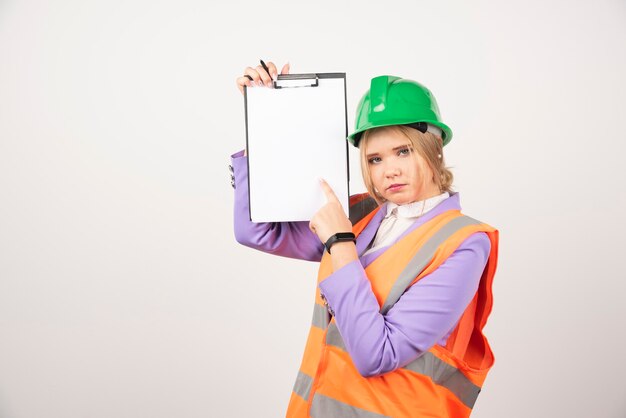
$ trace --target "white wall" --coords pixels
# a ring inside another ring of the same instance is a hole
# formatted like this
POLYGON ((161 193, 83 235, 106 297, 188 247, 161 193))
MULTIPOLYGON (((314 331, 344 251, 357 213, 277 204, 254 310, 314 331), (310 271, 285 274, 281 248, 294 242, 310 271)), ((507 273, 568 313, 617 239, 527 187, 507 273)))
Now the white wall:
POLYGON ((429 2, 244 2, 112 0, 54 2, 5 0, 0 2, 0 416, 4 418, 282 417, 300 360, 311 315, 316 265, 272 257, 236 245, 232 231, 232 194, 228 172, 229 154, 244 146, 243 102, 233 80, 259 59, 292 63, 292 72, 347 72, 350 127, 357 103, 373 75, 394 74, 418 80, 433 90, 455 138, 445 150, 466 212, 501 229, 500 263, 495 283, 495 308, 486 330, 498 359, 475 409, 475 417, 625 417, 624 399, 626 290, 623 260, 626 200, 624 182, 626 71, 626 2, 618 0, 577 1, 429 2))

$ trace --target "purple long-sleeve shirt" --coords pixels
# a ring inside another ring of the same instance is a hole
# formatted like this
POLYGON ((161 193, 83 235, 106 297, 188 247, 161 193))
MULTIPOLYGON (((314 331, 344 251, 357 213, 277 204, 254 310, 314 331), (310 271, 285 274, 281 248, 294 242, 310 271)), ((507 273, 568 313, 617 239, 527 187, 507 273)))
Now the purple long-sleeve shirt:
MULTIPOLYGON (((437 343, 444 345, 476 291, 490 252, 490 241, 485 233, 476 233, 467 238, 451 256, 437 269, 409 288, 385 315, 380 314, 380 307, 373 293, 364 269, 389 247, 384 247, 366 256, 362 256, 375 235, 387 209, 382 207, 357 238, 356 247, 360 258, 335 271, 319 284, 320 290, 334 314, 337 326, 355 366, 363 376, 374 376, 392 371, 409 363, 421 355, 437 343)), ((249 212, 247 158, 240 152, 232 156, 233 173, 235 180, 234 228, 237 241, 244 245, 273 254, 312 261, 320 261, 325 247, 309 228, 307 222, 257 223, 250 222, 249 212)), ((396 241, 439 214, 452 209, 460 209, 459 193, 453 193, 450 197, 416 220, 396 241)))

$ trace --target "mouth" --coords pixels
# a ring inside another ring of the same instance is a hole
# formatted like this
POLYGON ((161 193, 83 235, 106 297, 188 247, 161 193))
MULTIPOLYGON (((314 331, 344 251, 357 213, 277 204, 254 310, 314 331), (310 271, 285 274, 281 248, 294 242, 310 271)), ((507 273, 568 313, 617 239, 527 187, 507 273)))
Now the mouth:
POLYGON ((406 184, 392 184, 385 190, 393 192, 401 190, 405 185, 406 184))

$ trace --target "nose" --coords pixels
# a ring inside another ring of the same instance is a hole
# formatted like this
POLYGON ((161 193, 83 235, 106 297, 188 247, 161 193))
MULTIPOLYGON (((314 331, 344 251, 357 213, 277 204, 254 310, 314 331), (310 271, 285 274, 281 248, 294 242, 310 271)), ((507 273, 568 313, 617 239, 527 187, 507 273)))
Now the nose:
POLYGON ((399 167, 395 164, 391 163, 387 163, 385 166, 385 171, 384 171, 386 179, 387 178, 392 178, 396 177, 400 175, 400 171, 399 167))

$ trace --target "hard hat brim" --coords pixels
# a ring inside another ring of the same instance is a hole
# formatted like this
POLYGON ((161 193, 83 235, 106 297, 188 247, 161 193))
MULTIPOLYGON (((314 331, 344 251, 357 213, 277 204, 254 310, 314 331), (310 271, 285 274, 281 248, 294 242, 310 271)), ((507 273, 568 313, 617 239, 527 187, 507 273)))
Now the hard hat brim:
POLYGON ((447 145, 451 140, 453 135, 451 129, 445 124, 441 122, 433 120, 422 120, 418 121, 388 121, 384 123, 378 123, 376 124, 370 123, 363 126, 358 130, 349 135, 347 139, 352 145, 358 148, 361 137, 364 132, 370 129, 388 126, 400 125, 404 125, 412 123, 421 122, 425 122, 441 128, 443 134, 442 136, 443 146, 447 145))

